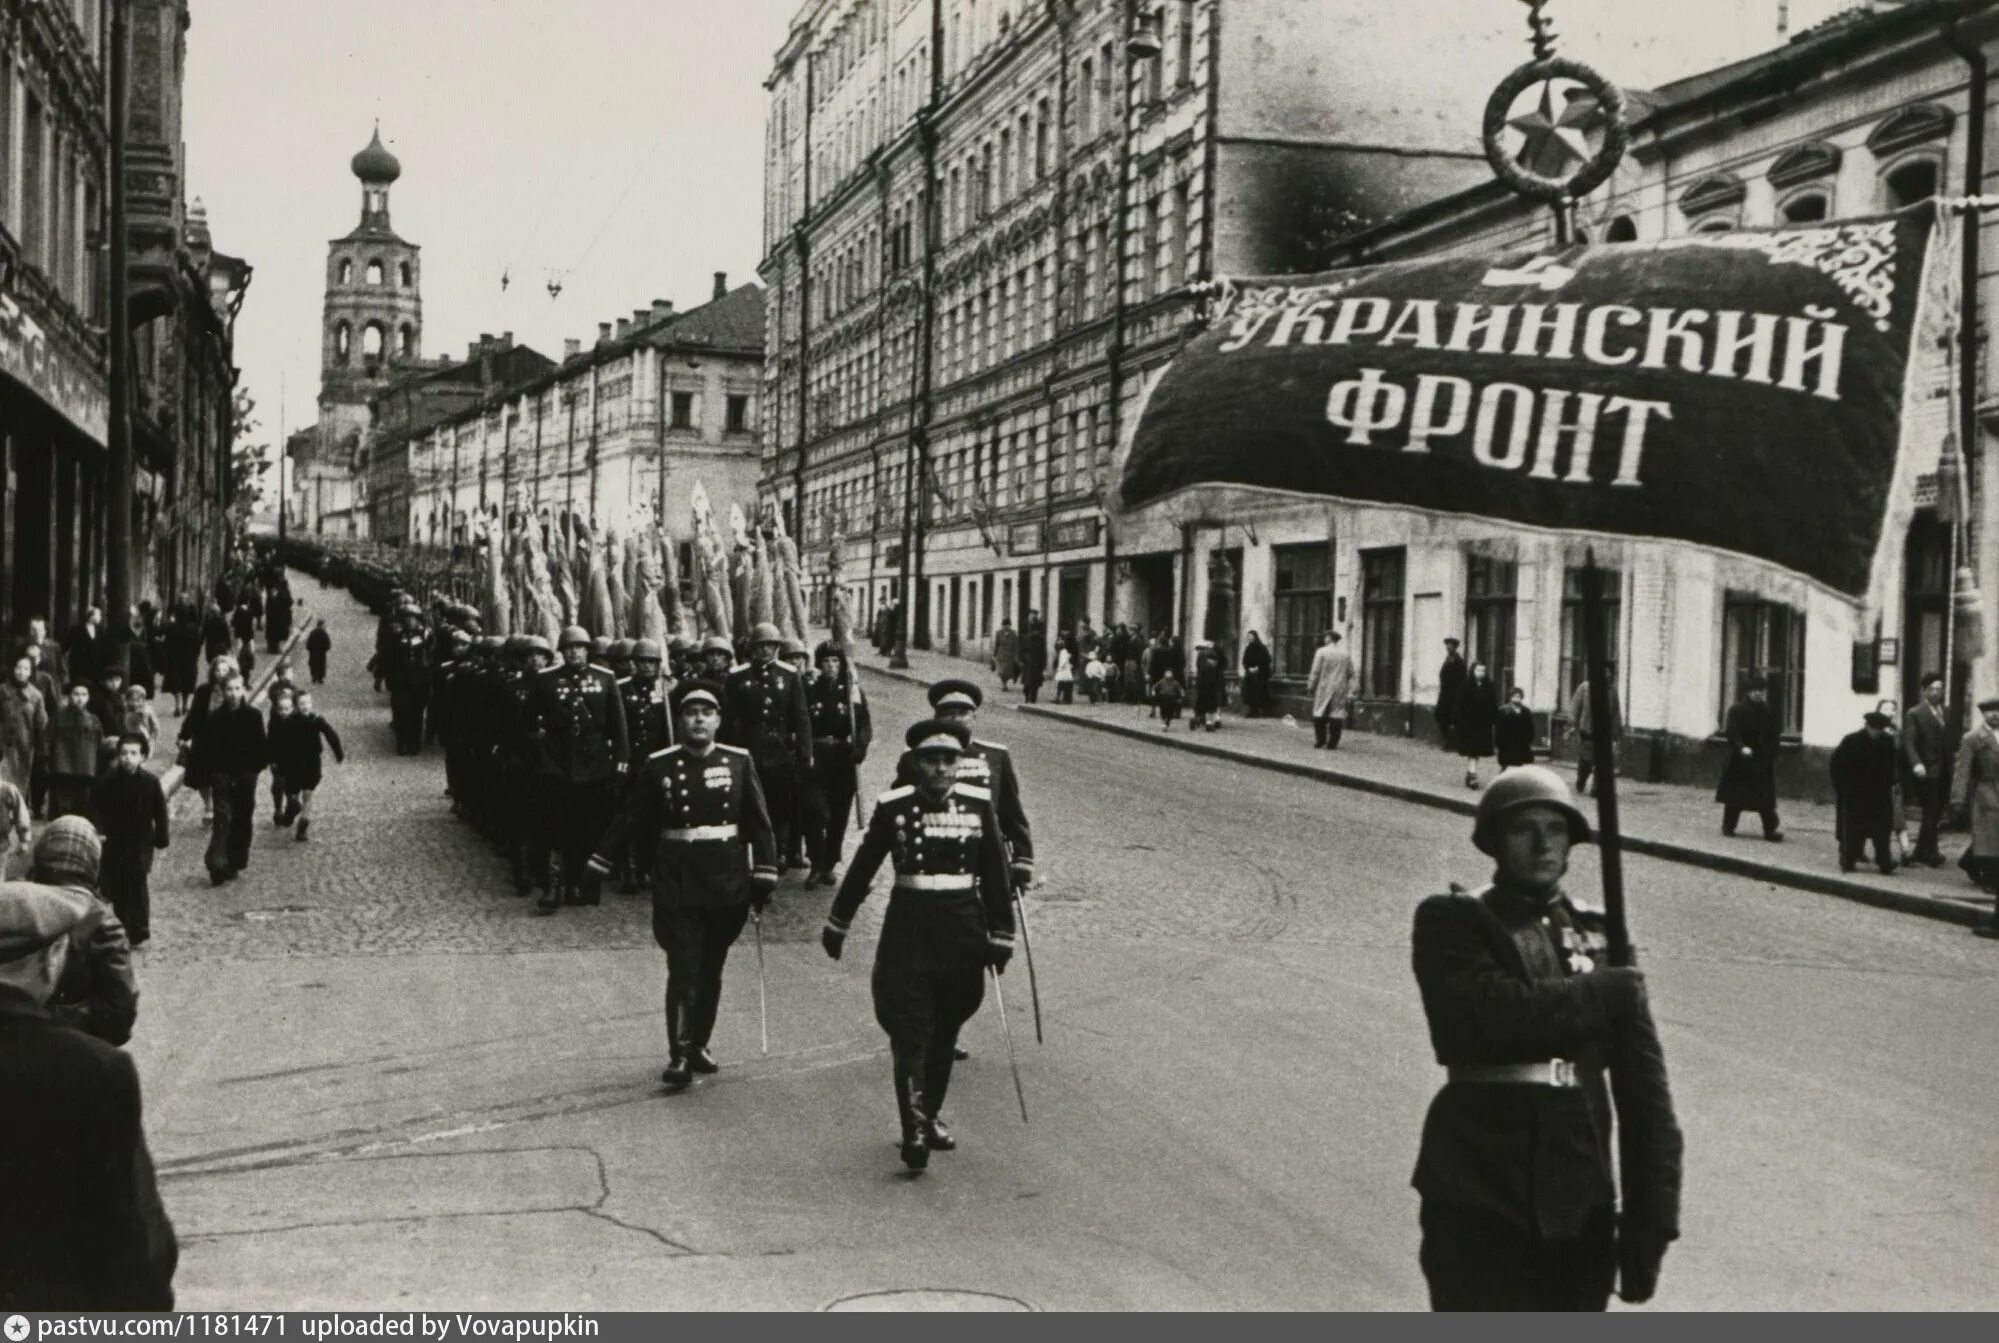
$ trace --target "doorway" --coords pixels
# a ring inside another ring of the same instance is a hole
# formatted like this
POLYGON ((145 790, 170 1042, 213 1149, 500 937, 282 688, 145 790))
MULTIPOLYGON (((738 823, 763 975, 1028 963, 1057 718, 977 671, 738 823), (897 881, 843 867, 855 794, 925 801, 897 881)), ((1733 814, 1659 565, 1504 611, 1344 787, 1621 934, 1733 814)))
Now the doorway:
POLYGON ((954 657, 961 656, 961 629, 962 577, 954 576, 950 581, 948 612, 947 638, 949 654, 954 657))
POLYGON ((1057 591, 1055 632, 1072 632, 1088 612, 1088 571, 1084 568, 1065 568, 1060 571, 1057 591))

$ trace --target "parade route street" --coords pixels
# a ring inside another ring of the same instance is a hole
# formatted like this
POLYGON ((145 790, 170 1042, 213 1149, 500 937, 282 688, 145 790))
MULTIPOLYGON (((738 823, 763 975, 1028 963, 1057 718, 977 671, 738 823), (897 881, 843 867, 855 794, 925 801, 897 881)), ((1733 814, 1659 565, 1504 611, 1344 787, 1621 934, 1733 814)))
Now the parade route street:
MULTIPOLYGON (((364 670, 375 622, 349 597, 295 582, 331 621, 334 668, 319 700, 351 751, 329 774, 309 844, 272 829, 264 798, 249 872, 219 891, 201 873, 198 798, 176 798, 174 843, 155 876, 155 942, 142 956, 137 1056, 164 1198, 183 1239, 178 1295, 184 1308, 816 1308, 871 1293, 973 1292, 1035 1308, 1418 1309, 1425 1305, 1411 1173, 1424 1109, 1439 1080, 1409 964, 1410 914, 1422 895, 1484 880, 1463 818, 987 707, 977 731, 1014 749, 1044 878, 1028 903, 1048 1035, 1036 1045, 1023 963, 1003 979, 1032 1122, 1022 1125, 990 994, 945 1107, 962 1144, 911 1180, 896 1161, 889 1061, 867 992, 883 882, 836 965, 817 944, 830 893, 786 880, 765 923, 772 1051, 759 1058, 755 956, 748 931, 732 957, 714 1049, 724 1071, 676 1097, 661 1094, 663 958, 652 944, 646 899, 607 892, 603 906, 535 919, 488 845, 449 814, 439 750, 401 759, 364 670)), ((1989 1037, 1999 1006, 1999 947, 1949 925, 1637 858, 1627 863, 1630 900, 1687 1142, 1684 1237, 1668 1257, 1656 1308, 1972 1308, 1999 1306, 1999 1153, 1990 1136, 1999 1096, 1989 1037)), ((863 772, 867 800, 885 788, 903 726, 923 710, 915 687, 869 677, 879 744, 863 772)), ((1593 894, 1596 857, 1585 849, 1570 882, 1593 894)))

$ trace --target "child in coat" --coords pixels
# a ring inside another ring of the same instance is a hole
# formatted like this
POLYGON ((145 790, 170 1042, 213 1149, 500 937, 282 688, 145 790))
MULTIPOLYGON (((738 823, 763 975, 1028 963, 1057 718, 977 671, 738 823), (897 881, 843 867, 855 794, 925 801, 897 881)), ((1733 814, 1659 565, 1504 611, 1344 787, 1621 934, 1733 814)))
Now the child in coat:
POLYGON ((1056 702, 1060 704, 1074 704, 1074 693, 1075 669, 1070 651, 1065 647, 1057 651, 1053 681, 1056 687, 1057 697, 1056 702))
POLYGON ((1185 690, 1169 666, 1151 688, 1151 698, 1161 720, 1162 731, 1169 731, 1171 723, 1178 718, 1185 700, 1185 690))
POLYGON ((1532 715, 1525 703, 1524 689, 1516 686, 1511 690, 1507 701, 1501 708, 1494 729, 1495 754, 1500 769, 1532 764, 1534 760, 1534 725, 1532 715))
POLYGON ((313 684, 323 684, 326 675, 328 654, 331 648, 331 638, 325 627, 325 619, 316 619, 313 630, 307 636, 306 644, 310 677, 313 684))
POLYGON ((158 742, 160 730, 158 720, 145 687, 135 683, 125 686, 123 694, 123 703, 119 730, 120 734, 133 733, 143 734, 146 740, 145 756, 149 759, 152 744, 158 742))
POLYGON ((296 713, 295 688, 282 682, 282 665, 268 692, 269 712, 266 733, 271 746, 270 787, 274 828, 283 828, 291 823, 287 812, 287 798, 290 793, 285 777, 285 764, 277 749, 281 726, 296 713))
POLYGON ((50 766, 49 819, 87 813, 92 785, 99 769, 99 755, 104 736, 103 723, 90 707, 92 688, 87 682, 77 681, 71 684, 66 701, 56 710, 51 727, 52 748, 50 766))
POLYGON ((296 692, 294 708, 282 718, 273 718, 270 737, 274 771, 282 775, 286 794, 280 824, 295 821, 296 840, 307 841, 311 817, 310 808, 315 790, 322 780, 323 744, 330 747, 337 763, 344 763, 344 753, 340 739, 331 725, 315 711, 312 693, 305 688, 296 692))
POLYGON ((1094 705, 1100 702, 1102 698, 1106 666, 1100 658, 1093 653, 1088 658, 1084 666, 1085 689, 1089 702, 1094 705))
POLYGON ((99 893, 111 904, 135 948, 149 940, 149 878, 156 851, 165 849, 170 839, 165 793, 157 776, 143 766, 151 741, 140 731, 126 731, 118 737, 112 766, 95 784, 91 802, 95 823, 104 836, 99 877, 99 893))

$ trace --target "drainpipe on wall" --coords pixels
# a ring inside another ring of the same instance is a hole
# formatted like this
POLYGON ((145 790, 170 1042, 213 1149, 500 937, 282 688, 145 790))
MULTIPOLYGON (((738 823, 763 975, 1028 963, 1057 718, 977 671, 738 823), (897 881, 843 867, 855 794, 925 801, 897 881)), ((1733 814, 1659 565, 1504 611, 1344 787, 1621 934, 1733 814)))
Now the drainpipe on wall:
MULTIPOLYGON (((1980 212, 1975 208, 1963 212, 1961 247, 1959 421, 1957 439, 1968 471, 1979 431, 1978 406, 1980 392, 1977 355, 1980 330, 1978 291, 1980 276, 1980 212)), ((1984 139, 1988 108, 1988 63, 1980 46, 1965 39, 1959 31, 1960 16, 1953 16, 1942 29, 1943 42, 1966 63, 1969 73, 1969 110, 1966 145, 1965 194, 1974 198, 1982 194, 1985 174, 1984 139)), ((1948 685, 1952 708, 1950 728, 1962 733, 1965 697, 1955 685, 1948 685)), ((1948 616, 1947 639, 1954 637, 1957 618, 1956 567, 1953 563, 1951 608, 1948 616)), ((1957 523, 1969 532, 1971 520, 1965 517, 1957 523)), ((1947 667, 1944 674, 1954 677, 1954 669, 1947 667)))

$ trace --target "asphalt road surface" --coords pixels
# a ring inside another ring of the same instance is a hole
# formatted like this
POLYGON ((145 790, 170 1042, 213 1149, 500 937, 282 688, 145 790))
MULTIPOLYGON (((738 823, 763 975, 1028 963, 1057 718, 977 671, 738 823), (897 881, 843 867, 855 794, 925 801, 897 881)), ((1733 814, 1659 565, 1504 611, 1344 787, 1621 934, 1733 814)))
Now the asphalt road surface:
MULTIPOLYGON (((888 1056, 868 1000, 877 894, 837 966, 816 945, 829 894, 785 884, 766 923, 772 1046, 759 1058, 754 954, 747 936, 732 960, 715 1048, 725 1071, 677 1097, 661 1094, 663 957, 652 947, 642 896, 538 920, 509 892, 500 860, 447 810, 439 754, 400 759, 364 672, 373 622, 330 592, 335 670, 320 699, 353 751, 330 775, 310 844, 261 824, 249 874, 218 892, 201 875, 198 800, 178 799, 175 842, 155 880, 155 945, 145 955, 137 1054, 165 1199, 183 1237, 179 1297, 186 1308, 888 1308, 948 1302, 1043 1309, 1422 1309, 1412 1171, 1422 1113, 1438 1081, 1408 961, 1409 919, 1421 896, 1487 875, 1458 817, 988 708, 978 733, 1013 747, 1043 860, 1029 906, 1048 1040, 1036 1045, 1020 962, 1003 980, 1033 1122, 1021 1122, 990 996, 946 1106, 962 1145, 912 1180, 897 1163, 888 1056)), ((1946 925, 1638 858, 1626 864, 1630 901, 1688 1143, 1684 1224, 1653 1309, 1991 1308, 1999 1303, 1999 1071, 1990 1062, 1999 1009, 1999 947, 1946 925)), ((912 686, 867 681, 883 743, 863 773, 871 801, 921 700, 912 686)), ((1586 849, 1570 880, 1591 889, 1597 867, 1586 849)))

